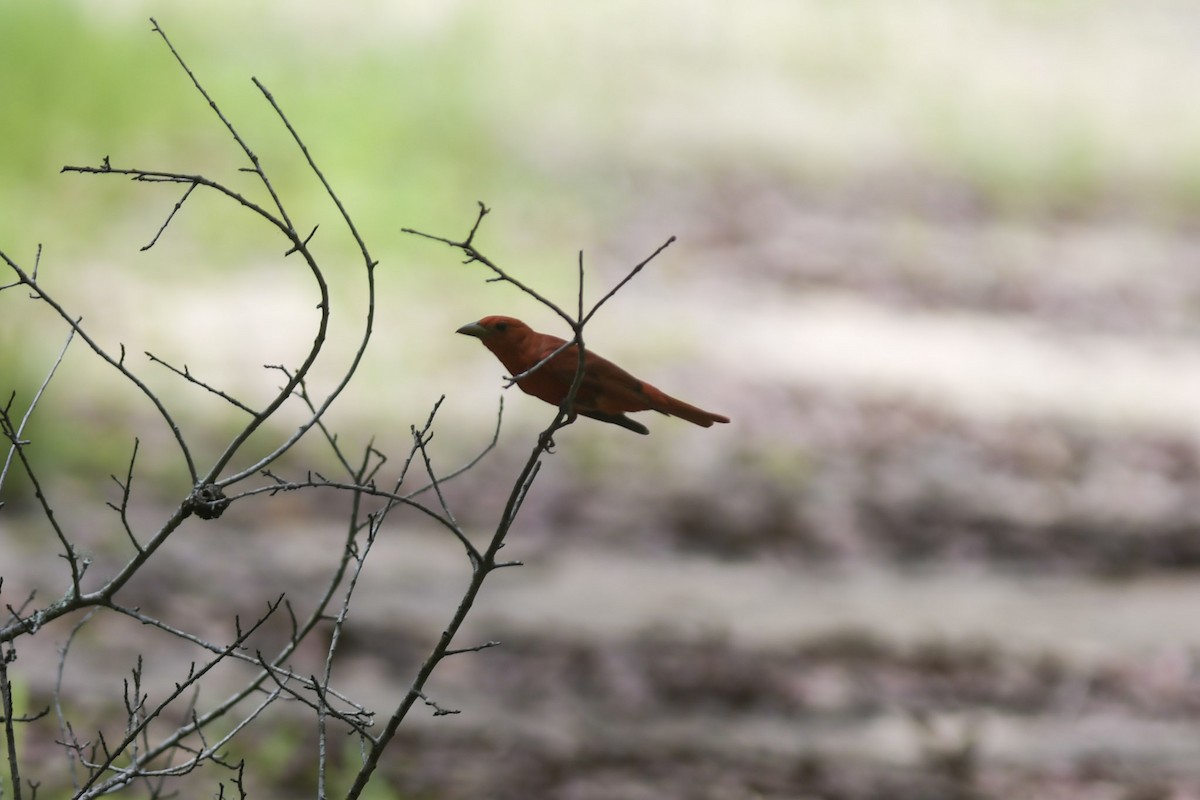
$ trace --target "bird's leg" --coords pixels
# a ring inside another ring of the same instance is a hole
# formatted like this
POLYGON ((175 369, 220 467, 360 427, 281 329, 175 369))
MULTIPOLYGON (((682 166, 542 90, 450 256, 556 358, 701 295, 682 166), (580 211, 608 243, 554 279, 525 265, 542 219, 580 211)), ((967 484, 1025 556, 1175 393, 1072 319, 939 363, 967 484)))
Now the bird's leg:
POLYGON ((553 437, 553 432, 572 424, 577 420, 578 414, 571 410, 565 420, 558 425, 551 431, 546 431, 541 434, 539 438, 539 445, 549 454, 554 454, 555 443, 553 437))

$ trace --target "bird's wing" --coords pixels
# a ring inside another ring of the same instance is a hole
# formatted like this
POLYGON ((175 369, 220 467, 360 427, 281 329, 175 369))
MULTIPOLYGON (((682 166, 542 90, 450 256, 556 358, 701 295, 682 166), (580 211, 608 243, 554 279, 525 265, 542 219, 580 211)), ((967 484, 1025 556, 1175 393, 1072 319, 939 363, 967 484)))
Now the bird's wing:
MULTIPOLYGON (((576 396, 576 405, 580 408, 593 409, 608 413, 644 410, 654 408, 654 399, 645 392, 645 383, 601 356, 585 350, 585 373, 576 396)), ((577 349, 568 348, 549 361, 543 369, 567 391, 574 379, 578 364, 577 349)))

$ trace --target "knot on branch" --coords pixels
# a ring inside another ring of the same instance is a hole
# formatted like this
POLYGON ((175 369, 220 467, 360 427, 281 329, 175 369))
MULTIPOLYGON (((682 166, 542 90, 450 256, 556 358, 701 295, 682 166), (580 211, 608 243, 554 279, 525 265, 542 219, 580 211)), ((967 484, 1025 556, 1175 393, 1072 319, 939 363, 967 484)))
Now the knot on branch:
POLYGON ((192 513, 204 520, 209 520, 219 518, 231 502, 224 494, 221 488, 214 484, 210 483, 195 488, 185 501, 184 509, 188 514, 192 513))

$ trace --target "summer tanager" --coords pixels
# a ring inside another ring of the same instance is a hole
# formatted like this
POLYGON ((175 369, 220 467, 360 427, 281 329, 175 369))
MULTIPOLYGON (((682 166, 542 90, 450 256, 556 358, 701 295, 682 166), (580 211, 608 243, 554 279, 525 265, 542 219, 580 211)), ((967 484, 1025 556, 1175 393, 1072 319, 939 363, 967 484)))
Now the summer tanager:
MULTIPOLYGON (((640 434, 650 433, 645 426, 625 416, 626 412, 650 410, 681 418, 700 426, 709 427, 715 422, 728 423, 730 418, 698 408, 668 395, 657 388, 636 378, 611 362, 585 349, 583 379, 574 399, 571 420, 577 414, 620 426, 640 434)), ((503 316, 489 316, 459 328, 458 333, 479 338, 515 378, 529 370, 564 344, 564 339, 534 331, 518 319, 503 316)), ((557 406, 567 397, 578 367, 577 344, 564 349, 531 374, 515 382, 526 393, 557 406)))

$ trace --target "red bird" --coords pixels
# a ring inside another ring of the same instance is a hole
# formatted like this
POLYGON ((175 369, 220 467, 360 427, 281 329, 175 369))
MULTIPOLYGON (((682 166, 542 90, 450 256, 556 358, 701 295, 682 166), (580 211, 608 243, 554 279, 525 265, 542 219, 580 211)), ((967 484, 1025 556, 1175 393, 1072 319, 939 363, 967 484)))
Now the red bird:
MULTIPOLYGON (((727 417, 700 409, 670 396, 653 386, 638 379, 611 362, 585 349, 583 378, 574 400, 572 413, 581 415, 620 426, 640 434, 650 433, 645 426, 625 416, 626 412, 652 410, 706 427, 731 421, 727 417)), ((457 333, 479 338, 514 377, 530 369, 565 343, 564 339, 534 331, 518 319, 503 316, 490 316, 458 328, 457 333)), ((577 344, 564 349, 531 374, 515 382, 524 392, 556 406, 560 405, 569 393, 578 365, 577 344)))

